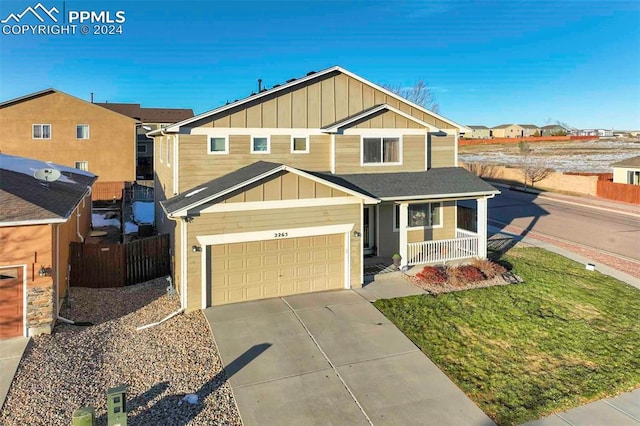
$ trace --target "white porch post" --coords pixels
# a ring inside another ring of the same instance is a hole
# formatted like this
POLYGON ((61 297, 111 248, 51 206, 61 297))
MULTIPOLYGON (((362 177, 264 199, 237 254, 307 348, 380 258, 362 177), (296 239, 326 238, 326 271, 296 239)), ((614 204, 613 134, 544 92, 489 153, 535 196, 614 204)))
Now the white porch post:
POLYGON ((478 255, 481 259, 485 259, 487 256, 487 218, 488 220, 487 211, 487 197, 477 198, 477 232, 479 240, 478 243, 478 255))
POLYGON ((399 253, 401 257, 401 267, 407 266, 408 262, 407 232, 408 218, 408 203, 400 203, 399 208, 400 219, 399 220, 399 253))

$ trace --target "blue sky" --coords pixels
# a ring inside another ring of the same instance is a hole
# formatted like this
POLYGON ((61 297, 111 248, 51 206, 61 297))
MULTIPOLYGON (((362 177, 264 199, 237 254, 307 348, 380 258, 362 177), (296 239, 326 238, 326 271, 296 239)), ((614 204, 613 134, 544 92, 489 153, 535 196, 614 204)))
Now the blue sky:
MULTIPOLYGON (((640 129, 640 2, 635 0, 497 1, 280 1, 75 1, 41 0, 44 7, 62 10, 125 11, 122 35, 0 35, 0 100, 7 100, 51 86, 86 100, 93 91, 96 101, 141 103, 145 107, 186 107, 199 113, 250 94, 260 77, 268 87, 337 64, 373 82, 408 86, 420 78, 431 84, 443 115, 460 123, 492 126, 504 123, 545 124, 558 120, 580 128, 640 129)), ((0 20, 37 4, 39 0, 27 1, 0 1, 0 20)), ((26 16, 21 23, 38 24, 35 18, 26 16)))

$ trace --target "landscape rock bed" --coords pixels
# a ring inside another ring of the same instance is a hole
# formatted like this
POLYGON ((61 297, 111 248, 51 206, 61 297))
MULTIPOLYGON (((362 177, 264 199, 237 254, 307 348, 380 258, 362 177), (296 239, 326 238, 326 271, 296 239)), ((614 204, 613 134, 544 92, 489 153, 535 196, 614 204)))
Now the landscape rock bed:
POLYGON ((98 425, 107 425, 106 393, 109 388, 123 384, 127 386, 128 425, 165 424, 169 425, 208 424, 241 425, 241 421, 206 319, 200 311, 179 315, 157 326, 137 331, 137 327, 158 321, 179 308, 179 297, 166 292, 167 283, 166 279, 158 279, 139 285, 115 289, 72 288, 70 302, 60 313, 63 317, 84 322, 92 322, 94 326, 82 327, 58 323, 53 334, 33 338, 24 354, 0 416, 0 425, 70 425, 74 410, 82 406, 92 406, 95 410, 98 425), (198 394, 198 402, 193 405, 183 401, 184 396, 191 393, 198 394))

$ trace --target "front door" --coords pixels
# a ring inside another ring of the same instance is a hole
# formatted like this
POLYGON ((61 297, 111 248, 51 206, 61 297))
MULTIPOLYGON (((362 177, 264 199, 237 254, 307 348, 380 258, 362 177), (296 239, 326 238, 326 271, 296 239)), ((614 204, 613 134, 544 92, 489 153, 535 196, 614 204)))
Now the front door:
POLYGON ((363 209, 363 231, 362 235, 363 241, 363 249, 365 255, 374 254, 375 242, 375 222, 374 207, 370 206, 365 206, 363 209))

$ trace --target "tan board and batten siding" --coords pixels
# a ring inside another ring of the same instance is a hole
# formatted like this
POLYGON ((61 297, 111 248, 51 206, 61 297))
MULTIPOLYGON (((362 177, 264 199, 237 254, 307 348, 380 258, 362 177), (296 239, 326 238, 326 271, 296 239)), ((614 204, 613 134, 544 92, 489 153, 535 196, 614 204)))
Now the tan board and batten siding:
POLYGON ((355 79, 336 71, 311 80, 243 105, 236 109, 226 111, 217 117, 208 117, 197 123, 193 127, 299 128, 316 129, 327 126, 345 118, 359 113, 376 105, 387 104, 441 129, 452 128, 451 125, 355 79))
POLYGON ((251 135, 233 134, 229 136, 229 154, 217 155, 207 153, 208 147, 207 135, 187 135, 181 134, 179 141, 180 170, 179 177, 179 192, 182 192, 243 167, 262 160, 266 161, 283 163, 302 170, 327 171, 331 169, 331 135, 312 135, 309 139, 309 153, 291 154, 291 135, 270 135, 270 154, 251 154, 251 135))

